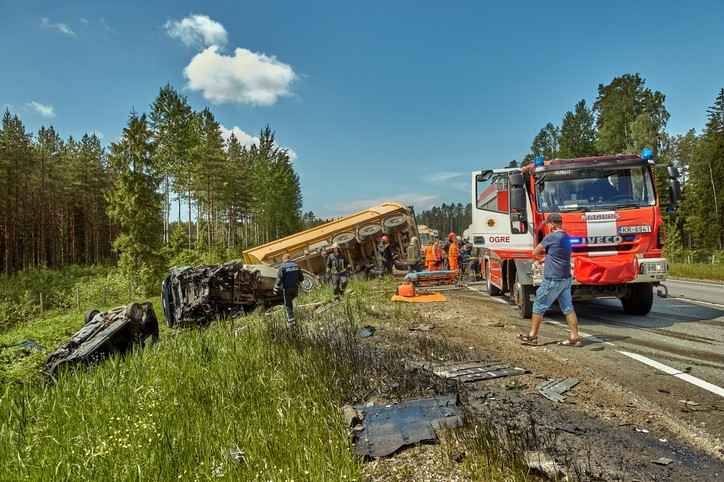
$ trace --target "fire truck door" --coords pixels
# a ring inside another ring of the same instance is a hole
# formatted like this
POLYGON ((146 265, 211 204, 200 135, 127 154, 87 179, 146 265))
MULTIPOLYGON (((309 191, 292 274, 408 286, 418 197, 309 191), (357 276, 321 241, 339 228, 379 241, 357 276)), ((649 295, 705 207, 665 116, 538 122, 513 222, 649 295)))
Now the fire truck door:
POLYGON ((475 247, 497 250, 521 250, 532 249, 533 240, 527 222, 531 215, 524 188, 520 184, 520 175, 519 171, 495 173, 488 176, 474 176, 474 190, 475 194, 471 235, 475 247), (521 207, 520 198, 517 202, 512 196, 520 196, 521 187, 524 201, 521 207))

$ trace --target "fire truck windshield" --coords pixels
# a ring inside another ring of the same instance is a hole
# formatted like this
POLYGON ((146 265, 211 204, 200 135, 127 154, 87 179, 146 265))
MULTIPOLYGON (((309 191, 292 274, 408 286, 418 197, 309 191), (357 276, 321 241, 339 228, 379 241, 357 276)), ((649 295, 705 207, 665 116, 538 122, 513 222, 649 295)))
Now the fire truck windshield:
POLYGON ((634 167, 588 168, 578 168, 546 172, 537 182, 537 192, 538 208, 540 212, 596 211, 633 207, 652 206, 656 204, 656 198, 649 169, 643 165, 634 167))

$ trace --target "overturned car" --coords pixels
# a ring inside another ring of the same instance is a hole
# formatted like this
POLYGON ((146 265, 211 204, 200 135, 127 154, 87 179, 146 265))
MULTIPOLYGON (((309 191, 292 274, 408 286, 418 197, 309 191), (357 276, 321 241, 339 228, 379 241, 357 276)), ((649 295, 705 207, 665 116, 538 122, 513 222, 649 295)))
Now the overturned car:
MULTIPOLYGON (((245 264, 241 261, 231 261, 218 266, 182 267, 173 267, 162 285, 162 301, 165 320, 170 328, 191 325, 205 325, 216 319, 247 313, 259 306, 267 308, 283 302, 282 295, 273 292, 277 274, 277 268, 263 264, 253 265, 245 264)), ((310 273, 303 271, 304 279, 300 288, 304 291, 309 291, 319 284, 316 277, 310 273)))
POLYGON ((101 312, 94 310, 85 313, 85 325, 48 357, 44 367, 44 372, 53 377, 61 366, 70 366, 83 363, 87 364, 111 355, 115 353, 126 353, 136 345, 143 345, 148 338, 154 343, 158 340, 159 336, 158 320, 150 302, 140 303, 134 303, 116 308, 107 312, 101 312))

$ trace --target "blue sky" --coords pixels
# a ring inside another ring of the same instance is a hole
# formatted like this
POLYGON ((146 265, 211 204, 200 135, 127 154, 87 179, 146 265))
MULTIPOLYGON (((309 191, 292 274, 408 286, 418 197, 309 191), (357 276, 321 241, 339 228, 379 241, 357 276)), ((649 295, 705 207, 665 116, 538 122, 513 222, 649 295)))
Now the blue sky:
POLYGON ((525 154, 535 133, 548 121, 557 122, 581 97, 592 103, 598 86, 625 72, 640 72, 650 87, 666 93, 672 134, 704 126, 705 111, 724 82, 724 2, 713 0, 690 2, 656 1, 556 2, 428 2, 424 1, 312 2, 63 1, 59 2, 0 0, 0 106, 12 106, 32 131, 51 123, 65 136, 97 131, 107 143, 117 139, 131 109, 147 111, 159 88, 167 82, 182 90, 194 108, 210 107, 227 130, 235 127, 252 137, 267 123, 277 132, 279 144, 293 149, 304 195, 304 209, 329 217, 388 198, 414 203, 418 210, 435 203, 470 200, 468 173, 479 168, 498 167, 525 154))

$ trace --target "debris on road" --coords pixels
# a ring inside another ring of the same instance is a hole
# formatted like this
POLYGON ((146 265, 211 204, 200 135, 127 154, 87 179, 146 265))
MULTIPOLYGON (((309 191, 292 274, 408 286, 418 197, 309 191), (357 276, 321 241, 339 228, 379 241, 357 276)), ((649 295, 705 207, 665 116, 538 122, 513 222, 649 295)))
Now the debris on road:
POLYGON ((60 365, 73 365, 81 362, 88 363, 100 358, 116 353, 124 353, 128 351, 136 344, 143 344, 149 336, 154 344, 159 338, 158 322, 151 303, 146 302, 141 304, 135 303, 119 307, 107 312, 93 312, 86 318, 86 324, 65 343, 49 356, 45 364, 44 371, 52 377, 60 365))
POLYGON ((543 452, 537 451, 527 451, 524 456, 525 463, 532 471, 545 476, 553 480, 566 480, 564 467, 559 464, 549 455, 543 452))
POLYGON ((358 330, 357 332, 357 336, 361 338, 365 338, 370 337, 374 335, 376 331, 376 328, 370 325, 366 325, 358 330))
POLYGON ((469 362, 408 362, 411 366, 425 369, 431 371, 437 376, 443 378, 456 380, 464 383, 480 381, 525 374, 530 372, 523 368, 509 366, 496 363, 475 361, 469 362))
POLYGON ((536 389, 541 395, 550 400, 561 404, 565 399, 564 393, 576 386, 579 382, 579 380, 574 378, 568 378, 564 379, 552 379, 537 386, 536 389))
POLYGON ((436 326, 432 324, 418 324, 420 325, 416 325, 409 328, 410 331, 427 332, 433 330, 436 326))
POLYGON ((664 457, 662 457, 658 459, 651 461, 655 464, 665 466, 669 465, 674 462, 672 461, 674 460, 664 457))
POLYGON ((456 395, 447 395, 430 398, 404 401, 395 405, 354 406, 354 409, 361 414, 363 422, 363 429, 356 433, 353 439, 356 454, 362 456, 373 458, 385 457, 393 454, 402 448, 422 442, 430 442, 437 441, 436 431, 446 428, 454 428, 462 425, 462 418, 458 409, 456 395))
POLYGON ((606 348, 602 345, 594 345, 588 350, 591 351, 602 351, 606 348))

